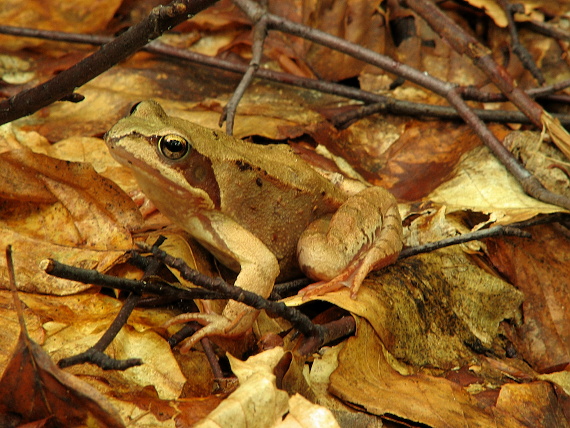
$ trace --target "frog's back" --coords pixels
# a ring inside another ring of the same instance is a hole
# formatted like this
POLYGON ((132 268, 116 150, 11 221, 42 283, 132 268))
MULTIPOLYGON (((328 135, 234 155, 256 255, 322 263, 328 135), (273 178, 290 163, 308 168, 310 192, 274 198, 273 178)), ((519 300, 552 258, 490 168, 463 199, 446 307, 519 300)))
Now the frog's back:
POLYGON ((211 160, 220 191, 221 211, 258 236, 278 258, 282 272, 294 272, 296 264, 296 246, 299 236, 312 221, 324 215, 334 212, 345 199, 344 195, 330 182, 317 172, 306 162, 294 154, 288 145, 272 145, 262 146, 242 141, 213 130, 197 128, 193 140, 198 151, 208 151, 207 147, 198 147, 204 144, 217 144, 217 149, 211 151, 212 155, 211 160))

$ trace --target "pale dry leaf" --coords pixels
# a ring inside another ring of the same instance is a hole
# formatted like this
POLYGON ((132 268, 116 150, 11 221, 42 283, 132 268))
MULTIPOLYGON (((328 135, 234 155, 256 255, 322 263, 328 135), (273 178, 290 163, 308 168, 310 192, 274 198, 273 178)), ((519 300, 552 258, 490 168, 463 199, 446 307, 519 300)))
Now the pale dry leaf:
POLYGON ((565 155, 568 160, 570 160, 570 134, 566 130, 560 123, 559 119, 552 117, 548 112, 544 111, 541 117, 542 122, 548 133, 551 137, 554 143, 565 155))
POLYGON ((554 372, 553 373, 541 374, 537 376, 539 379, 551 382, 556 384, 560 386, 564 390, 566 394, 570 395, 570 371, 566 370, 554 372))
POLYGON ((448 213, 469 210, 489 214, 496 224, 508 224, 518 221, 524 221, 537 215, 564 211, 562 208, 541 202, 525 194, 521 186, 489 151, 486 147, 477 147, 464 155, 454 170, 454 175, 429 194, 426 199, 446 206, 448 213))
POLYGON ((284 421, 276 425, 276 427, 281 428, 338 428, 340 427, 330 410, 324 407, 312 403, 299 394, 294 394, 289 400, 289 412, 284 421))
POLYGON ((545 133, 534 132, 530 131, 516 131, 511 133, 504 139, 503 143, 524 165, 547 189, 555 193, 570 197, 570 177, 567 172, 570 167, 570 160, 564 157, 563 153, 554 145, 544 141, 545 133))
POLYGON ((332 347, 322 347, 315 356, 309 370, 309 364, 305 365, 304 376, 307 381, 313 395, 311 399, 317 404, 333 412, 339 423, 343 426, 376 426, 378 420, 373 416, 360 412, 349 406, 330 393, 328 389, 330 385, 330 376, 338 366, 338 356, 344 346, 345 341, 332 347))
POLYGON ((121 330, 108 349, 109 355, 116 359, 141 358, 144 364, 124 371, 125 380, 131 384, 143 387, 149 385, 155 388, 159 397, 164 400, 178 399, 187 380, 182 373, 167 341, 155 332, 150 330, 139 332, 127 324, 121 330))
POLYGON ((45 137, 34 131, 26 131, 15 125, 14 121, 0 126, 0 153, 2 153, 13 150, 21 149, 26 147, 37 153, 45 154, 45 151, 49 148, 50 144, 48 140, 45 137))
POLYGON ((27 83, 35 77, 35 72, 30 70, 32 64, 29 60, 25 60, 13 55, 0 54, 0 78, 5 82, 12 85, 15 85, 27 83))
POLYGON ((500 6, 495 0, 467 0, 467 4, 468 3, 477 8, 484 9, 486 14, 494 21, 496 25, 503 28, 507 26, 507 18, 504 11, 500 6))
POLYGON ((284 354, 283 348, 277 347, 254 356, 243 362, 229 356, 232 369, 240 381, 240 387, 229 396, 205 419, 195 426, 199 427, 258 428, 270 427, 280 422, 283 416, 287 411, 289 398, 286 392, 278 389, 275 382, 274 368, 284 354))

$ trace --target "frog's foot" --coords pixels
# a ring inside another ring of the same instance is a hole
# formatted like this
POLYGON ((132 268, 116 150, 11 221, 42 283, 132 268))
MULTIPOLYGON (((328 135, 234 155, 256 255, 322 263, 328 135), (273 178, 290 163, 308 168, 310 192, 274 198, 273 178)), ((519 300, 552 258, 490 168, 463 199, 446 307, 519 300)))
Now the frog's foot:
POLYGON ((171 319, 162 325, 163 328, 167 328, 173 325, 185 323, 192 321, 196 321, 204 326, 190 337, 183 340, 180 345, 180 353, 185 354, 189 352, 199 341, 208 336, 230 336, 240 334, 233 331, 235 326, 239 323, 240 319, 230 320, 222 315, 216 314, 190 313, 179 315, 171 319))
POLYGON ((356 298, 356 293, 361 284, 354 288, 354 283, 350 277, 354 275, 354 273, 343 272, 343 273, 328 281, 320 281, 312 284, 300 290, 298 294, 302 296, 304 300, 310 297, 320 296, 346 288, 357 289, 351 293, 351 298, 356 298))
POLYGON ((386 257, 378 258, 382 251, 376 248, 371 248, 365 255, 348 266, 345 270, 335 277, 331 279, 318 282, 310 285, 299 291, 299 295, 307 298, 321 295, 339 290, 345 287, 350 288, 351 292, 351 298, 356 299, 357 294, 366 276, 372 271, 386 266, 394 262, 398 257, 397 253, 386 257))

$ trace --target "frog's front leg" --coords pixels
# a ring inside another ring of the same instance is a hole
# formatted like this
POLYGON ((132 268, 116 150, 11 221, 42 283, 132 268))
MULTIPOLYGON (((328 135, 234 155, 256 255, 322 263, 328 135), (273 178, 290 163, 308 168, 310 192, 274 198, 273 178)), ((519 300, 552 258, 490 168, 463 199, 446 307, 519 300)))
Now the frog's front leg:
MULTIPOLYGON (((241 268, 234 285, 255 293, 267 298, 271 292, 276 278, 280 272, 276 257, 258 238, 238 224, 223 216, 215 216, 208 222, 201 221, 194 236, 208 248, 220 261, 231 266, 238 262, 241 268)), ((189 351, 193 346, 203 338, 209 336, 238 336, 246 332, 254 323, 259 311, 242 303, 230 300, 221 314, 188 313, 177 316, 167 322, 164 327, 175 324, 196 321, 205 326, 183 342, 180 351, 184 353, 189 351)))
POLYGON ((300 266, 307 276, 320 281, 302 290, 304 296, 318 295, 337 290, 345 286, 350 288, 354 297, 367 274, 372 270, 379 269, 394 262, 402 248, 402 224, 396 200, 388 191, 379 187, 368 187, 347 199, 333 215, 315 221, 303 232, 298 243, 297 253, 300 266))

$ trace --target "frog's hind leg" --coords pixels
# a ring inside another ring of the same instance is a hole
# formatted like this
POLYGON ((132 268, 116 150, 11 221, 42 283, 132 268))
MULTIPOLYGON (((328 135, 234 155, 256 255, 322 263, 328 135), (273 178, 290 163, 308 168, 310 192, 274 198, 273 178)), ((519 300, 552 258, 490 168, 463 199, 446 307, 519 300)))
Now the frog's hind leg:
POLYGON ((321 281, 302 289, 300 294, 307 296, 319 295, 340 289, 344 286, 349 287, 354 297, 369 271, 385 267, 395 261, 402 247, 402 225, 396 201, 392 195, 384 189, 377 187, 370 187, 349 198, 337 211, 334 215, 319 219, 312 223, 299 239, 297 254, 301 268, 308 277, 321 281))

